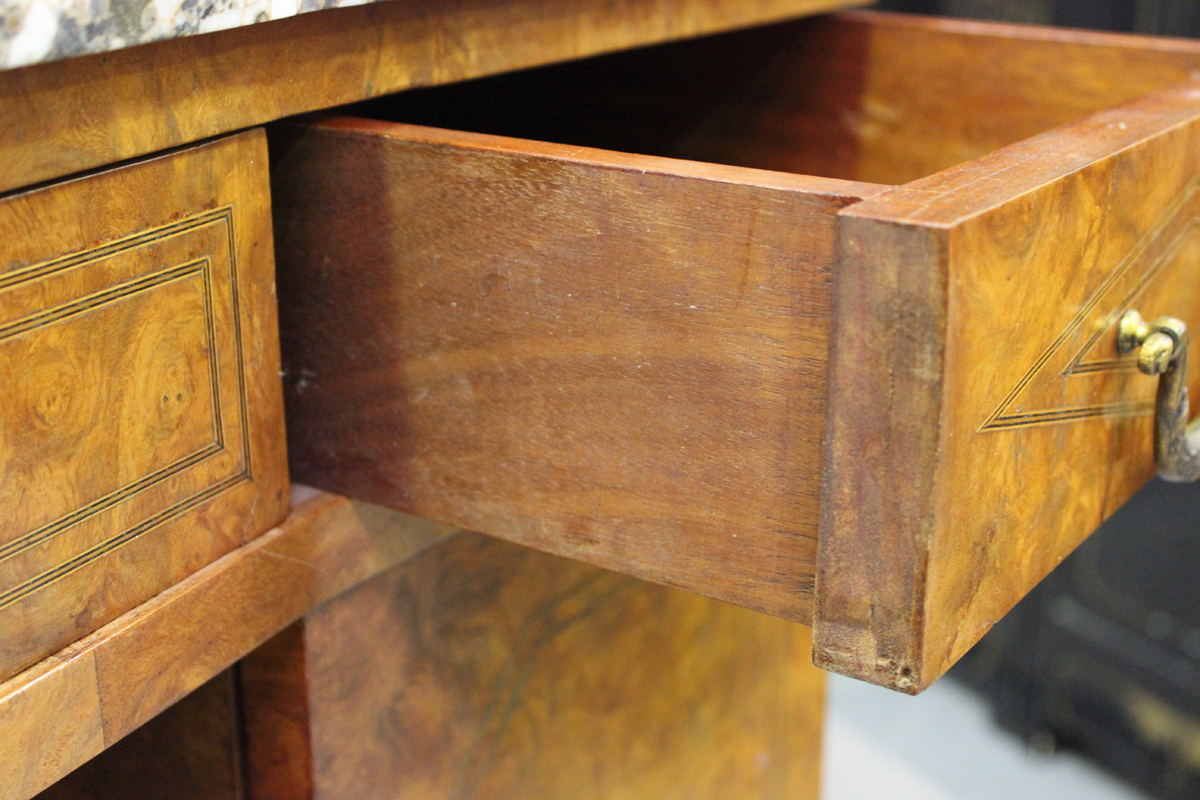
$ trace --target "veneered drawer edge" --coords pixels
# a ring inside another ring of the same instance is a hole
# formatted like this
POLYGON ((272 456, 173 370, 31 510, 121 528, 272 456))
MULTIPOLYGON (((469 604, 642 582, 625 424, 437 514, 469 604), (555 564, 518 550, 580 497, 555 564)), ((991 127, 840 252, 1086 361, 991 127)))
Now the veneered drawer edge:
POLYGON ((1150 413, 1156 385, 1115 352, 1115 324, 1123 311, 1136 305, 1149 315, 1172 314, 1200 324, 1196 224, 1200 198, 1200 83, 1188 81, 849 207, 840 213, 825 489, 816 586, 814 661, 825 668, 914 693, 932 682, 1053 567, 1154 473, 1150 413))

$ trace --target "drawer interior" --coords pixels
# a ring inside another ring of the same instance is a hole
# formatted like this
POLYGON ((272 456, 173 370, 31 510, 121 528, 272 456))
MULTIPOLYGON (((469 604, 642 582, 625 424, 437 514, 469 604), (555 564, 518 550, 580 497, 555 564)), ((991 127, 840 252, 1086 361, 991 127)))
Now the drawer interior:
POLYGON ((1173 49, 1170 41, 923 18, 864 12, 808 19, 390 96, 354 107, 351 114, 449 129, 891 185, 913 181, 1188 77, 1196 57, 1186 48, 1173 49))

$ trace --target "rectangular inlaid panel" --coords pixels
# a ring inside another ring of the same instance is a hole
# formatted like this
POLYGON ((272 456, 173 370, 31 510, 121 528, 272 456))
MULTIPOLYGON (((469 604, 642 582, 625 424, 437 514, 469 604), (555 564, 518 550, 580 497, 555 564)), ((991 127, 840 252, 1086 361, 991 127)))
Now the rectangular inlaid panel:
POLYGON ((261 133, 254 133, 9 198, 0 204, 0 467, 0 675, 6 676, 109 620, 276 523, 286 510, 266 161, 261 133))

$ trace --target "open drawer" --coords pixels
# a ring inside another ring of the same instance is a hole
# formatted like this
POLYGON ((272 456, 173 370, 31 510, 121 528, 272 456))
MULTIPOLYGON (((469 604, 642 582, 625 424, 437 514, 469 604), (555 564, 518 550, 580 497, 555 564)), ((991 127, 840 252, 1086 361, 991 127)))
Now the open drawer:
POLYGON ((912 693, 928 685, 1153 473, 1151 411, 1156 384, 1115 351, 1116 320, 1130 307, 1200 323, 1196 190, 1200 167, 1200 48, 1187 42, 852 13, 391 97, 341 118, 276 130, 272 158, 289 437, 295 479, 814 625, 816 664, 912 693))

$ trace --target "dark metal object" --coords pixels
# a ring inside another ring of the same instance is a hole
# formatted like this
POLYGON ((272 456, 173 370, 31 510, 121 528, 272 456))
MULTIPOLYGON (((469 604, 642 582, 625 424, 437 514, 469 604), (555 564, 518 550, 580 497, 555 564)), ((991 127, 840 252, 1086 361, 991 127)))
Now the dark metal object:
POLYGON ((1172 317, 1162 317, 1148 324, 1136 310, 1129 310, 1120 320, 1117 335, 1117 351, 1126 354, 1137 351, 1139 370, 1148 375, 1160 375, 1155 405, 1154 454, 1158 475, 1165 480, 1176 482, 1190 482, 1200 479, 1200 421, 1189 427, 1189 405, 1186 384, 1188 337, 1186 326, 1182 321, 1172 317))

